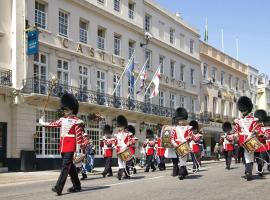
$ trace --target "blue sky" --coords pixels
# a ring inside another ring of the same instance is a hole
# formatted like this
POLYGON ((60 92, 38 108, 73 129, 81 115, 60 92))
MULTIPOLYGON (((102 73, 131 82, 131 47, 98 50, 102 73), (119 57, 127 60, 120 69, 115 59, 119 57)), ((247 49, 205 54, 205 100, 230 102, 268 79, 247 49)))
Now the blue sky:
POLYGON ((238 38, 239 50, 239 59, 241 62, 249 64, 260 70, 260 73, 265 73, 270 75, 270 1, 268 0, 191 0, 155 0, 159 5, 173 13, 180 12, 184 20, 191 25, 199 30, 202 40, 204 39, 205 21, 206 17, 208 20, 208 43, 221 50, 221 29, 223 29, 224 41, 224 49, 226 53, 236 58, 236 38, 238 38))

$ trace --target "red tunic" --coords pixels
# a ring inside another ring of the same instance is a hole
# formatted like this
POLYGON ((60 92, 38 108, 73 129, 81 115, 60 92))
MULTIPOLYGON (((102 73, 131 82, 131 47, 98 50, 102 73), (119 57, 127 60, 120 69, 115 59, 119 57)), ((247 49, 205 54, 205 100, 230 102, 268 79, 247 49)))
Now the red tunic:
POLYGON ((115 135, 115 146, 117 154, 118 154, 123 151, 127 148, 129 147, 132 142, 131 139, 132 133, 129 132, 125 130, 119 129, 115 135))
POLYGON ((154 155, 154 149, 156 141, 153 139, 149 139, 151 140, 147 140, 143 143, 143 147, 146 148, 146 154, 147 156, 152 155, 154 155))
POLYGON ((191 141, 192 137, 192 133, 191 128, 193 127, 189 126, 177 126, 173 128, 172 133, 170 137, 171 142, 174 147, 176 147, 184 142, 186 142, 187 140, 187 142, 191 141))
POLYGON ((226 135, 228 134, 224 135, 223 135, 220 140, 221 142, 222 144, 223 142, 223 149, 226 151, 233 151, 234 149, 233 144, 234 136, 235 135, 231 134, 226 135))
POLYGON ((137 137, 136 139, 136 137, 132 135, 130 138, 130 141, 131 143, 129 148, 132 155, 135 155, 135 151, 136 147, 135 145, 138 139, 137 137))
POLYGON ((163 147, 162 148, 161 141, 161 137, 159 137, 156 142, 157 146, 157 155, 160 156, 164 156, 165 152, 166 149, 163 147))
POLYGON ((113 152, 113 148, 112 147, 115 142, 115 139, 113 138, 106 138, 106 137, 101 141, 100 145, 102 148, 103 152, 103 156, 106 157, 112 157, 113 152))
POLYGON ((194 153, 196 153, 200 152, 199 140, 200 141, 202 137, 202 135, 200 134, 193 134, 192 137, 192 143, 191 141, 192 146, 193 147, 191 147, 194 153))

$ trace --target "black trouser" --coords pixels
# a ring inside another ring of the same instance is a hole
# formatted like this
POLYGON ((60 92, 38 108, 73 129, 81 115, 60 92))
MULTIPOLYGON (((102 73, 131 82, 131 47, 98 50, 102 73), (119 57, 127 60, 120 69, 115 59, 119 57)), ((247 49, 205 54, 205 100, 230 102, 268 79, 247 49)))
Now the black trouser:
POLYGON ((74 188, 80 188, 81 186, 81 184, 79 180, 75 165, 73 164, 73 160, 74 152, 68 152, 64 153, 61 153, 62 159, 62 163, 61 172, 56 184, 56 186, 57 190, 61 191, 63 190, 68 174, 70 177, 74 188))
POLYGON ((261 172, 263 171, 264 161, 264 159, 267 163, 269 158, 268 157, 268 156, 267 152, 255 152, 254 154, 258 168, 258 171, 261 172))
MULTIPOLYGON (((132 167, 136 166, 135 165, 133 161, 133 159, 126 161, 126 166, 125 175, 126 177, 130 175, 130 170, 129 172, 130 169, 130 165, 132 167)), ((134 173, 134 170, 133 171, 134 173)))
POLYGON ((165 162, 165 157, 163 156, 159 156, 160 162, 158 166, 159 169, 161 170, 165 170, 166 169, 165 162))
POLYGON ((179 159, 177 155, 177 158, 172 158, 173 166, 173 171, 172 176, 177 176, 179 172, 179 166, 178 168, 179 159))
POLYGON ((112 170, 112 157, 104 157, 105 163, 105 167, 103 173, 105 175, 110 174, 108 175, 113 175, 112 170))
POLYGON ((223 151, 225 159, 226 167, 228 170, 230 167, 232 159, 232 155, 233 151, 223 151))
POLYGON ((241 146, 239 147, 238 156, 238 162, 241 163, 241 159, 242 159, 242 163, 245 164, 244 152, 244 148, 241 146))
POLYGON ((245 174, 249 173, 247 174, 252 175, 253 165, 253 163, 254 162, 245 164, 245 174))
POLYGON ((180 167, 179 168, 179 172, 178 176, 183 176, 184 177, 188 175, 188 172, 186 166, 182 166, 180 167))
POLYGON ((191 156, 193 164, 193 168, 194 170, 198 169, 200 165, 199 166, 200 152, 193 153, 192 151, 191 156))
POLYGON ((153 160, 153 156, 155 155, 147 155, 146 158, 146 167, 145 171, 149 171, 150 167, 154 170, 157 168, 154 166, 153 160))

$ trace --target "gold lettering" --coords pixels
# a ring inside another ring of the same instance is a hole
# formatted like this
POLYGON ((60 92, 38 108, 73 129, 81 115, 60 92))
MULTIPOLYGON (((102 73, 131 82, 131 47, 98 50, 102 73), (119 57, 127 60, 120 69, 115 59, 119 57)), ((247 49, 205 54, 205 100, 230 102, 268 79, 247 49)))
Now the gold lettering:
POLYGON ((104 55, 105 53, 104 52, 100 52, 99 55, 100 55, 100 59, 104 61, 104 55))
POLYGON ((94 57, 95 56, 95 52, 94 48, 90 48, 89 53, 91 57, 94 57))
POLYGON ((62 44, 64 48, 68 48, 69 47, 68 43, 68 39, 67 38, 63 38, 62 43, 62 44))
POLYGON ((83 53, 82 46, 81 44, 78 44, 76 51, 76 52, 80 52, 83 53))

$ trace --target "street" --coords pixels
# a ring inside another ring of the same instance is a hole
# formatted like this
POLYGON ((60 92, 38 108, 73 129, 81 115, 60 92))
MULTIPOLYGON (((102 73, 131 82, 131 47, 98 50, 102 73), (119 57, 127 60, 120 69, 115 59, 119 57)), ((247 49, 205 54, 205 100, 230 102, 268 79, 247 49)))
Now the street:
POLYGON ((177 178, 171 176, 171 168, 161 172, 160 171, 145 173, 141 170, 129 180, 118 181, 116 177, 101 178, 101 175, 89 175, 87 180, 82 181, 82 191, 77 193, 67 193, 67 188, 71 186, 69 178, 61 196, 57 196, 51 190, 52 185, 56 182, 51 180, 45 181, 30 182, 23 184, 12 184, 0 186, 0 199, 6 199, 10 200, 17 199, 23 200, 30 199, 91 199, 99 200, 104 199, 116 200, 123 199, 135 200, 140 199, 140 200, 169 199, 173 200, 178 199, 203 199, 212 200, 239 199, 243 200, 248 199, 269 200, 269 194, 270 174, 267 172, 265 177, 261 178, 255 175, 254 180, 247 182, 243 177, 243 164, 233 164, 230 171, 226 170, 223 162, 219 163, 204 164, 201 171, 197 173, 189 175, 185 180, 181 181, 177 178))

